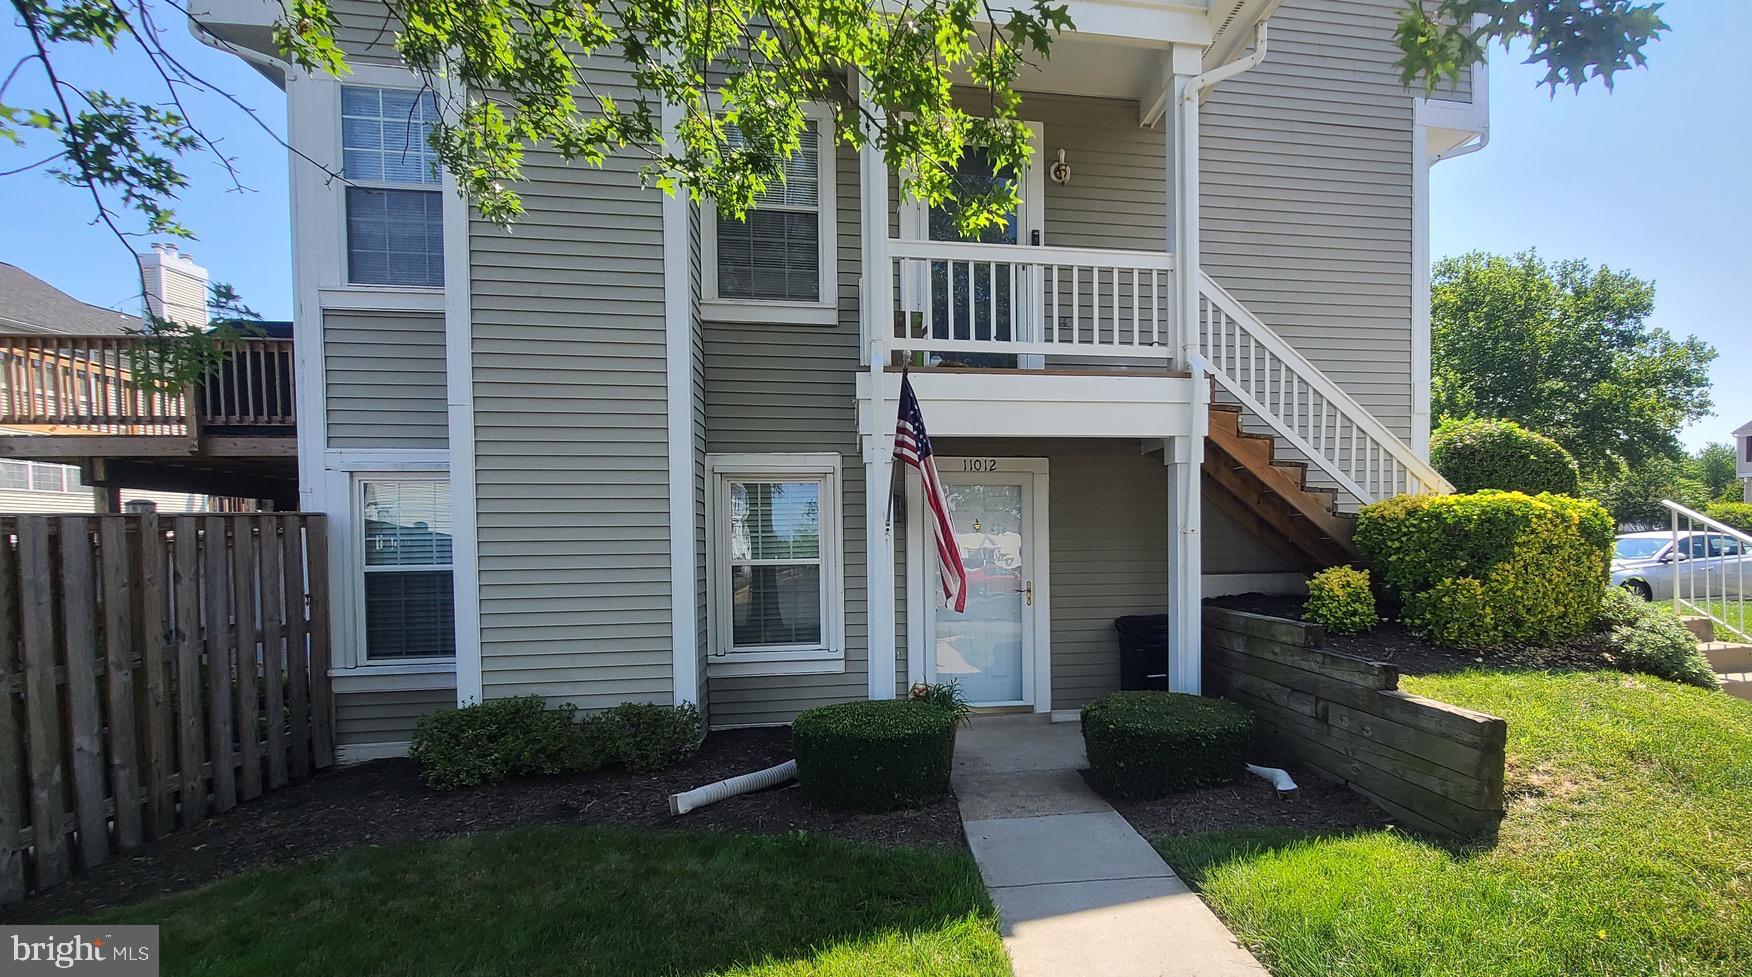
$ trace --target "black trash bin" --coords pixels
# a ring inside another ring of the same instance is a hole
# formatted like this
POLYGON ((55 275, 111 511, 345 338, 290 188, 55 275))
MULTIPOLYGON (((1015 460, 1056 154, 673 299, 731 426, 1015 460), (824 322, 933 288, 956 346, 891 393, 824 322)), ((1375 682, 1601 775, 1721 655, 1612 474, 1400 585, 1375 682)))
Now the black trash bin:
POLYGON ((1125 690, 1169 690, 1169 676, 1170 619, 1167 614, 1122 616, 1114 621, 1120 648, 1120 689, 1125 690))

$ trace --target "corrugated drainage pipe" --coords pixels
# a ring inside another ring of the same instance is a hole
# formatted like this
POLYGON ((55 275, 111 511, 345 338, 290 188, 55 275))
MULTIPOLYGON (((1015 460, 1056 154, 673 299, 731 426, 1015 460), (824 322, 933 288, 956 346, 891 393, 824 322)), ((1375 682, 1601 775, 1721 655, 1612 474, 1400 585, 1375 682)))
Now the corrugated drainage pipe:
POLYGON ((1248 763, 1247 768, 1249 772, 1270 782, 1281 794, 1297 790, 1297 785, 1285 769, 1277 768, 1269 768, 1248 763))
POLYGON ((694 789, 670 795, 669 802, 672 815, 677 816, 737 795, 777 786, 795 778, 797 774, 797 765, 795 759, 770 768, 730 778, 694 789))

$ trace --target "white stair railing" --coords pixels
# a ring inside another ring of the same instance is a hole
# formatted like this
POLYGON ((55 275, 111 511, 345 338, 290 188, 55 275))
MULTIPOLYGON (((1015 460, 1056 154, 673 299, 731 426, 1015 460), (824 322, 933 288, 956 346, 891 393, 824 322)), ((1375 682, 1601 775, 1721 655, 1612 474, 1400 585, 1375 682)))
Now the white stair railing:
MULTIPOLYGON (((1752 561, 1752 536, 1670 500, 1661 503, 1670 512, 1672 541, 1665 566, 1672 575, 1672 598, 1675 614, 1710 617, 1718 635, 1726 631, 1741 642, 1752 643, 1747 617, 1748 587, 1747 561, 1752 561)), ((1662 596, 1651 580, 1651 593, 1658 598, 1662 596)))
POLYGON ((1454 487, 1379 420, 1209 277, 1201 273, 1199 321, 1192 324, 1191 341, 1209 364, 1217 383, 1245 408, 1265 420, 1280 438, 1295 448, 1361 504, 1400 494, 1448 494, 1454 487))

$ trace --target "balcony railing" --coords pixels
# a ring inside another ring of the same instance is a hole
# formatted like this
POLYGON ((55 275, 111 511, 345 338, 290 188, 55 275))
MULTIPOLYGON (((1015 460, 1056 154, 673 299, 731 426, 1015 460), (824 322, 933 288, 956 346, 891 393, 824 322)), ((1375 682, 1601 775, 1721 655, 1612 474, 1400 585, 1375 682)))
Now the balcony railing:
POLYGON ((166 373, 167 340, 141 336, 0 335, 0 426, 41 433, 158 436, 186 436, 203 429, 216 428, 289 436, 296 423, 291 340, 250 338, 220 342, 218 363, 188 390, 165 390, 146 379, 166 373))
POLYGON ((1045 366, 1046 357, 1142 361, 1141 365, 1161 366, 1174 359, 1176 346, 1171 330, 1174 260, 1169 253, 953 242, 890 240, 887 247, 895 270, 896 307, 890 348, 928 355, 933 362, 974 366, 1045 366))

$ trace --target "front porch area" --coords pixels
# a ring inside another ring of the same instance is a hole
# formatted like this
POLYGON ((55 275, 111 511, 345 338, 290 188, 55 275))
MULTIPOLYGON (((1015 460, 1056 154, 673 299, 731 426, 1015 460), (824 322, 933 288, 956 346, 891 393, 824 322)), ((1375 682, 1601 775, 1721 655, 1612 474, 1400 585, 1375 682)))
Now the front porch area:
MULTIPOLYGON (((1178 598, 1196 629, 1199 600, 1213 592, 1296 589, 1302 578, 1300 568, 1236 524, 1205 494, 1196 498, 1203 530, 1190 588, 1177 570, 1171 482, 1176 461, 1158 442, 1121 438, 1016 438, 943 436, 935 439, 937 460, 969 579, 967 609, 961 615, 943 610, 937 592, 929 522, 918 477, 905 469, 893 527, 897 581, 897 690, 922 682, 958 682, 971 700, 982 706, 1073 718, 1080 706, 1122 686, 1116 618, 1174 612, 1178 598)), ((1181 682, 1198 681, 1196 647, 1176 643, 1181 682)))

